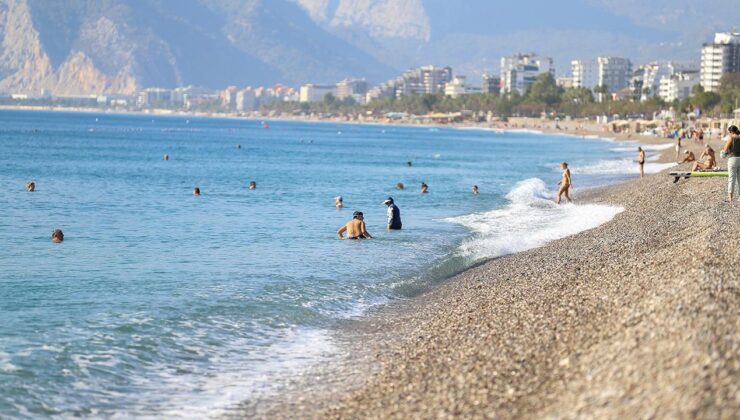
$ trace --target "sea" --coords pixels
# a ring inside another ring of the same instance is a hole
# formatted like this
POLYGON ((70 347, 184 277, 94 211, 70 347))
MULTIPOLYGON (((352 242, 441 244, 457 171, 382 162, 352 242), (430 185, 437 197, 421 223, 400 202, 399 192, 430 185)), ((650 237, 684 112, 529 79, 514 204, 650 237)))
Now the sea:
MULTIPOLYGON (((622 211, 620 207, 577 203, 557 206, 553 200, 563 160, 571 165, 574 191, 637 177, 637 145, 597 138, 515 131, 273 121, 193 117, 0 110, 0 418, 57 417, 89 417, 208 418, 233 413, 240 402, 271 391, 273 385, 342 352, 335 340, 337 323, 366 315, 371 308, 411 298, 483 260, 533 248, 606 222, 622 211), (361 210, 374 240, 339 241, 336 230, 361 210), (402 231, 386 231, 386 198, 391 196, 400 208, 403 224, 402 231), (64 243, 51 243, 51 231, 63 229, 64 243), (344 208, 334 208, 336 196, 343 196, 344 208), (24 189, 27 181, 36 182, 35 193, 24 189), (430 186, 427 194, 419 193, 422 181, 430 186), (470 193, 473 184, 479 187, 480 195, 470 193)), ((647 146, 649 173, 665 167, 650 160, 666 145, 647 146)))

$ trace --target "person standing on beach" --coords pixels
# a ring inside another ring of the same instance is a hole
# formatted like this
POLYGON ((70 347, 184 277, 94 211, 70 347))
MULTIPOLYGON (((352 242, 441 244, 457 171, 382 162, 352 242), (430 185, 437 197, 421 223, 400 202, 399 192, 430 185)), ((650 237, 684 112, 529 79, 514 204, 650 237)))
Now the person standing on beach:
POLYGON ((395 205, 392 197, 388 197, 383 203, 388 206, 387 211, 387 230, 402 230, 402 224, 400 214, 400 209, 395 205))
POLYGON ((337 232, 339 239, 344 239, 343 235, 346 231, 347 235, 346 239, 350 239, 354 240, 359 239, 369 239, 373 237, 367 232, 363 213, 359 211, 355 211, 353 214, 353 219, 348 222, 340 228, 337 232))
POLYGON ((678 136, 676 139, 676 144, 675 148, 676 152, 676 160, 678 160, 680 155, 681 144, 681 140, 678 136))
POLYGON ((728 127, 729 137, 723 148, 722 153, 728 157, 728 202, 733 203, 733 195, 736 190, 739 197, 740 195, 740 129, 735 125, 728 127))
POLYGON ((559 204, 561 203, 561 196, 564 194, 568 202, 573 202, 569 196, 569 189, 571 185, 571 174, 567 162, 562 162, 560 166, 563 171, 563 176, 562 180, 558 183, 559 189, 557 194, 556 203, 559 204))
POLYGON ((645 151, 640 147, 638 147, 638 161, 640 173, 640 174, 641 179, 644 175, 645 151))

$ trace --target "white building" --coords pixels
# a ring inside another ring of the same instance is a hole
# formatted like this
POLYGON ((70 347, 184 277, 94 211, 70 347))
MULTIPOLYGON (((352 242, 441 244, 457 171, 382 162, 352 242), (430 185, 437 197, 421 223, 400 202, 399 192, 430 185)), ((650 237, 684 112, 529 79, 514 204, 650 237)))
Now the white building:
POLYGON ((721 76, 726 73, 740 72, 740 33, 735 32, 731 33, 715 33, 714 43, 705 43, 702 48, 700 82, 705 91, 715 92, 719 87, 721 76))
POLYGON ((365 96, 368 91, 368 82, 364 79, 346 79, 336 83, 336 93, 337 99, 342 100, 351 97, 357 102, 363 104, 365 101, 365 96))
POLYGON ((665 76, 660 79, 659 94, 660 98, 667 102, 672 102, 675 100, 681 100, 691 96, 692 89, 700 82, 700 76, 698 71, 684 71, 682 72, 678 72, 671 76, 665 76))
POLYGON ((452 80, 452 69, 449 67, 440 67, 430 65, 408 70, 397 80, 396 87, 396 96, 434 94, 444 90, 446 84, 452 80))
POLYGON ((311 84, 305 84, 300 87, 299 97, 299 101, 304 103, 309 102, 319 102, 323 100, 327 94, 337 95, 336 94, 335 86, 326 86, 311 84))
POLYGON ((616 92, 621 90, 628 86, 632 75, 632 67, 629 59, 617 57, 599 57, 592 60, 575 60, 571 62, 572 67, 573 87, 578 88, 586 88, 593 90, 598 86, 606 86, 608 92, 616 92))
POLYGON ((668 62, 661 63, 656 62, 639 66, 634 73, 629 86, 634 98, 644 101, 659 94, 660 82, 663 77, 669 77, 675 74, 678 69, 675 64, 668 62))
POLYGON ((445 85, 444 92, 446 96, 449 96, 454 98, 468 93, 466 83, 467 83, 466 76, 460 75, 455 77, 445 85))
POLYGON ((554 68, 552 59, 547 57, 542 57, 532 54, 518 54, 501 58, 501 93, 508 94, 513 93, 524 94, 539 74, 548 73, 554 74, 554 68))

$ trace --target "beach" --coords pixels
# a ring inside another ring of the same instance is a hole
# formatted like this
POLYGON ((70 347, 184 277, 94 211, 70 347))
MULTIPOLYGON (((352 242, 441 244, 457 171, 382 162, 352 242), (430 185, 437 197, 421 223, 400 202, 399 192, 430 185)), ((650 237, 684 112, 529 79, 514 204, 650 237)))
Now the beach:
MULTIPOLYGON (((740 351, 738 277, 740 206, 726 204, 726 179, 689 179, 674 184, 666 171, 612 186, 576 192, 577 204, 594 203, 620 206, 625 209, 606 224, 534 249, 488 261, 451 278, 426 293, 409 300, 391 303, 362 319, 346 322, 336 333, 344 338, 348 356, 333 366, 324 367, 299 378, 277 398, 244 402, 241 415, 268 417, 351 418, 733 418, 740 409, 739 357, 740 351)), ((662 162, 671 162, 675 156, 674 150, 663 151, 662 162)), ((699 156, 700 146, 688 141, 688 147, 699 156)), ((711 145, 719 151, 716 139, 711 145)))

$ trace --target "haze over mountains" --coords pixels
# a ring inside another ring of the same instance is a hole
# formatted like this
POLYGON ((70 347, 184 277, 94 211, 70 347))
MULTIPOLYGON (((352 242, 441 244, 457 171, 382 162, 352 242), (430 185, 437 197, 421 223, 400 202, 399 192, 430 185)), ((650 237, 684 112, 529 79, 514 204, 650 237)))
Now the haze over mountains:
POLYGON ((662 58, 697 63, 702 42, 710 40, 714 31, 729 30, 740 23, 740 8, 730 0, 707 0, 700 4, 686 0, 667 1, 599 0, 497 2, 486 0, 279 0, 0 0, 0 92, 36 93, 44 89, 56 94, 129 93, 147 86, 172 87, 191 84, 208 88, 221 88, 227 85, 269 85, 279 82, 296 85, 307 82, 329 83, 348 77, 364 77, 373 82, 382 81, 411 66, 426 64, 452 65, 457 72, 473 76, 487 70, 497 72, 500 56, 521 51, 533 51, 554 57, 560 73, 567 71, 569 60, 607 54, 626 56, 639 63, 662 58))

